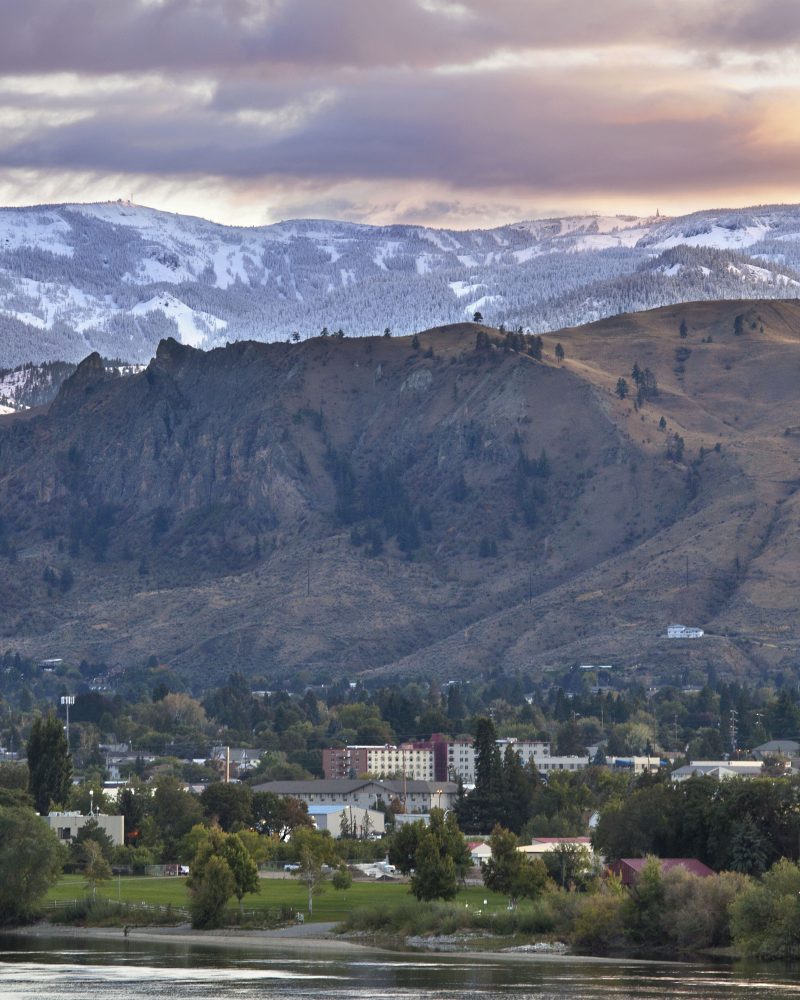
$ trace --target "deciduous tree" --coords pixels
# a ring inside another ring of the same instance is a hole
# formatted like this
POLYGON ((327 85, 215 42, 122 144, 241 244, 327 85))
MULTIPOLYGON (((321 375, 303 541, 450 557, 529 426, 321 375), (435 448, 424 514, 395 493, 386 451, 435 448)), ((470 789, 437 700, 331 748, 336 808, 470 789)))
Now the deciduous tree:
POLYGON ((62 870, 63 853, 56 836, 30 808, 0 806, 0 924, 19 924, 30 918, 51 884, 56 881, 62 870))

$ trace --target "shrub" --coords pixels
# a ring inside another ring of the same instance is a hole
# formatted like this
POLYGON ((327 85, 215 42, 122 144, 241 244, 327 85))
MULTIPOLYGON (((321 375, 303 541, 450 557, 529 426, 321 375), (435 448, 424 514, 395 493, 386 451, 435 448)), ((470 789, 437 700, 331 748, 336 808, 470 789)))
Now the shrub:
POLYGON ((572 930, 572 942, 577 949, 593 953, 609 951, 620 945, 624 939, 624 926, 625 896, 621 893, 604 889, 583 898, 583 904, 576 915, 572 930))
POLYGON ((787 959, 800 955, 800 866, 782 858, 765 874, 761 882, 752 882, 730 905, 731 930, 735 944, 748 954, 765 959, 787 959))
POLYGON ((731 935, 729 909, 732 903, 750 885, 750 880, 740 873, 728 872, 715 877, 699 878, 680 868, 676 868, 663 875, 664 907, 662 926, 665 940, 670 941, 681 951, 688 951, 731 944, 731 935))

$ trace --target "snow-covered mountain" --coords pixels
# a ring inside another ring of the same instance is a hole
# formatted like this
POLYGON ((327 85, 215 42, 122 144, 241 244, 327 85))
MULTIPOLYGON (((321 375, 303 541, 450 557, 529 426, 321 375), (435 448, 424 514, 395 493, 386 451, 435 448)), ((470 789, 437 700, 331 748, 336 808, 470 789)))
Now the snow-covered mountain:
POLYGON ((244 338, 268 340, 317 335, 323 327, 352 334, 406 333, 482 313, 486 321, 545 331, 610 315, 697 298, 797 297, 800 292, 800 205, 703 212, 675 219, 587 216, 522 222, 487 230, 459 231, 410 226, 377 227, 326 221, 301 220, 257 228, 228 227, 121 202, 103 204, 47 206, 0 210, 0 367, 52 360, 77 361, 91 351, 133 362, 147 361, 161 337, 171 336, 193 346, 209 347, 244 338))

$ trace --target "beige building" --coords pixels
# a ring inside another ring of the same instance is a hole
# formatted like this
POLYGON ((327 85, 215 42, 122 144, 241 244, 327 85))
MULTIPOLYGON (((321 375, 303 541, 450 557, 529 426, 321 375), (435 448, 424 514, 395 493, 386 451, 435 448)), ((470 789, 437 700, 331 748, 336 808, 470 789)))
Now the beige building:
POLYGON ((124 842, 124 817, 101 814, 85 815, 78 812, 52 812, 42 818, 55 833, 60 841, 68 842, 74 840, 81 829, 93 820, 97 822, 99 828, 109 836, 115 846, 121 846, 124 842))

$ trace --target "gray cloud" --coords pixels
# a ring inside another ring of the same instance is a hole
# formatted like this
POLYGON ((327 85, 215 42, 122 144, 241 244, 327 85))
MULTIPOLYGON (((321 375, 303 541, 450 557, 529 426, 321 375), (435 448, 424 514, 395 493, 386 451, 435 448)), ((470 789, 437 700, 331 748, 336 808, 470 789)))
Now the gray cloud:
POLYGON ((191 106, 133 112, 126 94, 123 108, 102 107, 91 117, 0 144, 0 164, 10 167, 43 167, 158 174, 203 173, 235 178, 302 178, 318 181, 395 179, 444 182, 462 188, 510 188, 558 191, 677 188, 773 174, 783 177, 788 167, 795 170, 796 146, 766 164, 750 136, 759 112, 752 99, 719 96, 711 111, 677 117, 674 111, 685 97, 678 89, 660 112, 650 96, 619 92, 619 80, 600 72, 576 80, 572 74, 510 71, 477 76, 467 74, 430 78, 409 71, 374 73, 369 87, 339 86, 335 97, 295 123, 280 129, 236 118, 234 105, 259 105, 261 89, 252 100, 243 88, 207 103, 197 98, 191 106))
POLYGON ((288 63, 328 70, 337 67, 368 69, 384 65, 426 67, 475 60, 502 49, 616 46, 631 43, 678 42, 684 50, 730 48, 754 51, 795 46, 800 38, 800 8, 794 0, 740 0, 736 4, 715 0, 587 0, 566 5, 560 0, 461 0, 462 17, 447 13, 448 6, 424 5, 416 0, 171 0, 112 0, 4 0, 0 0, 0 65, 6 73, 32 74, 53 72, 110 73, 138 71, 211 72, 256 67, 267 74, 288 63))
POLYGON ((163 186, 183 178, 215 177, 240 199, 272 187, 297 214, 341 214, 421 220, 446 216, 485 218, 514 199, 555 201, 642 195, 794 184, 800 134, 772 128, 767 154, 764 123, 785 117, 786 95, 762 81, 751 92, 724 67, 732 52, 755 73, 800 39, 800 7, 795 0, 742 0, 733 6, 718 0, 572 0, 461 0, 461 4, 393 0, 113 0, 0 0, 0 170, 149 177, 163 186), (347 184, 373 185, 368 206, 340 190, 347 184), (392 185, 405 187, 402 199, 393 197, 392 185))

